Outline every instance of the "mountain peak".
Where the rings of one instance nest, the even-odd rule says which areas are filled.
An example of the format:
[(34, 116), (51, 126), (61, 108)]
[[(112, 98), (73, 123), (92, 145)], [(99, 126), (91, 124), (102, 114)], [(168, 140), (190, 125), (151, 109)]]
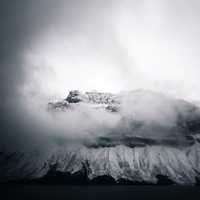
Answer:
[(74, 90), (70, 91), (66, 99), (65, 100), (70, 103), (78, 103), (82, 102), (96, 104), (115, 104), (120, 102), (117, 99), (117, 95), (115, 95), (111, 93), (106, 93), (94, 91), (88, 92), (83, 93), (78, 90)]

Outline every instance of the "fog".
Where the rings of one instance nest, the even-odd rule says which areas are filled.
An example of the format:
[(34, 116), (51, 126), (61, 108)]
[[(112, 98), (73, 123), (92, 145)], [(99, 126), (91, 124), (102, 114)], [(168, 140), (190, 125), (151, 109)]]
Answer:
[(37, 77), (37, 81), (43, 92), (48, 90), (49, 94), (62, 96), (66, 95), (66, 91), (73, 89), (78, 89), (86, 91), (95, 89), (100, 91), (115, 92), (141, 88), (150, 89), (156, 91), (163, 91), (168, 94), (181, 98), (186, 98), (190, 100), (199, 98), (198, 73), (199, 75), (199, 18), (198, 9), (199, 5), (198, 1), (187, 2), (185, 1), (157, 1), (122, 1), (94, 1), (78, 3), (65, 3), (62, 9), (55, 10), (55, 15), (46, 26), (48, 26), (34, 40), (30, 47), (26, 52), (27, 67), (29, 68), (30, 64), (34, 65), (32, 69)]
[[(54, 117), (49, 114), (46, 109), (48, 102), (57, 99), (64, 99), (70, 90), (77, 89), (84, 91), (94, 90), (117, 93), (132, 90), (139, 88), (163, 93), (172, 97), (185, 99), (189, 101), (199, 101), (200, 97), (198, 80), (199, 72), (200, 53), (199, 24), (200, 20), (199, 11), (200, 4), (198, 0), (188, 1), (173, 0), (168, 1), (162, 0), (133, 1), (127, 0), (123, 1), (91, 1), (87, 0), (81, 1), (29, 1), (12, 3), (1, 1), (1, 33), (0, 62), (1, 70), (0, 74), (1, 102), (1, 146), (23, 148), (23, 146), (38, 145), (43, 146), (48, 145), (51, 135), (65, 135), (68, 139), (104, 135), (117, 125), (120, 117), (103, 112), (99, 112), (92, 110), (86, 106), (80, 108), (74, 112)], [(176, 118), (176, 114), (170, 105), (166, 106), (164, 115), (155, 109), (163, 107), (164, 102), (152, 101), (155, 105), (151, 107), (146, 98), (138, 107), (139, 113), (138, 117), (144, 120), (162, 123), (167, 121), (170, 127)], [(124, 113), (133, 111), (125, 108)], [(84, 118), (86, 113), (88, 117)]]

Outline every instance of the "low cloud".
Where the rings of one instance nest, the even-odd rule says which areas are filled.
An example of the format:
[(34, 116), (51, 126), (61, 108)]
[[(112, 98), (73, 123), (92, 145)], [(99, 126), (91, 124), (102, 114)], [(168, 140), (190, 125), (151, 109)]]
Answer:
[(81, 105), (72, 111), (52, 116), (46, 109), (48, 103), (55, 97), (65, 98), (66, 93), (71, 89), (110, 91), (117, 93), (123, 90), (130, 90), (140, 88), (168, 94), (174, 97), (199, 100), (199, 68), (199, 49), (198, 45), (199, 37), (199, 28), (198, 1), (183, 3), (179, 1), (168, 2), (156, 1), (137, 3), (133, 1), (124, 1), (123, 3), (112, 1), (108, 3), (97, 1), (79, 1), (75, 3), (71, 1), (38, 1), (22, 1), (12, 4), (2, 1), (0, 7), (1, 19), (0, 76), (0, 86), (1, 92), (0, 109), (1, 147), (12, 148), (28, 148), (30, 145), (44, 147), (48, 144), (51, 137), (60, 135), (65, 137), (69, 140), (76, 138), (93, 138), (106, 135), (113, 131), (120, 135), (124, 131), (134, 135), (129, 122), (133, 120), (145, 122), (145, 129), (137, 134), (146, 134), (151, 133), (152, 136), (181, 135), (179, 132), (161, 131), (154, 132), (155, 128), (150, 130), (152, 124), (157, 124), (167, 130), (174, 126), (177, 119), (177, 113), (174, 107), (174, 102), (161, 97), (155, 98), (144, 94), (136, 99), (132, 98), (123, 100), (121, 110), (119, 115), (92, 109), (86, 105)]

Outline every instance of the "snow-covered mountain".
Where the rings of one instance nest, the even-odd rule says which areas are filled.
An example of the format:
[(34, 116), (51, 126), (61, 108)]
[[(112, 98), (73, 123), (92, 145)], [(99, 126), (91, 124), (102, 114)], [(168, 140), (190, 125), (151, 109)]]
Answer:
[(110, 127), (105, 135), (97, 135), (91, 139), (87, 138), (83, 139), (77, 144), (69, 144), (69, 143), (51, 148), (44, 152), (36, 151), (25, 152), (21, 151), (15, 152), (0, 153), (0, 173), (1, 181), (40, 179), (48, 175), (49, 172), (53, 170), (65, 173), (75, 174), (84, 170), (89, 180), (99, 177), (106, 176), (111, 177), (117, 182), (123, 179), (129, 181), (138, 182), (157, 183), (159, 176), (163, 176), (177, 184), (195, 184), (200, 177), (200, 112), (198, 107), (183, 100), (174, 99), (158, 93), (142, 90), (133, 91), (116, 94), (93, 92), (82, 93), (78, 91), (71, 91), (65, 100), (48, 104), (48, 109), (50, 113), (69, 112), (80, 109), (83, 104), (89, 106), (96, 111), (102, 111), (111, 115), (115, 115), (119, 116), (119, 120), (115, 126)]

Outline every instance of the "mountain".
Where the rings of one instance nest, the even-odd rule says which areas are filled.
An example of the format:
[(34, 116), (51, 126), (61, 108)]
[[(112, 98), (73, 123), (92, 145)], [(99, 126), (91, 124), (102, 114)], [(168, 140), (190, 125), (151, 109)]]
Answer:
[[(2, 152), (0, 155), (0, 172), (1, 182), (10, 182), (14, 181), (28, 183), (73, 183), (96, 184), (96, 183), (145, 184), (159, 184), (161, 183), (186, 185), (187, 184), (197, 184), (200, 172), (200, 112), (199, 107), (191, 103), (181, 100), (168, 97), (162, 94), (144, 90), (138, 90), (116, 94), (95, 92), (97, 91), (82, 93), (76, 90), (70, 92), (66, 98), (58, 102), (52, 102), (48, 104), (48, 111), (56, 115), (60, 113), (64, 113), (72, 114), (77, 111), (85, 116), (83, 122), (90, 121), (95, 116), (102, 118), (106, 117), (107, 127), (102, 124), (96, 128), (97, 124), (88, 125), (94, 133), (91, 137), (84, 137), (80, 139), (78, 143), (73, 143), (65, 142), (61, 145), (56, 145), (45, 151), (41, 151), (37, 150), (33, 151)], [(116, 122), (113, 126), (113, 117), (117, 118)]]
[[(192, 135), (200, 133), (200, 108), (193, 104), (180, 99), (176, 99), (168, 97), (162, 94), (146, 90), (138, 90), (116, 94), (95, 92), (90, 92), (82, 93), (76, 90), (74, 91), (70, 91), (66, 99), (58, 102), (49, 103), (48, 106), (50, 112), (64, 111), (69, 113), (73, 110), (77, 110), (88, 115), (93, 111), (85, 109), (87, 110), (81, 109), (87, 107), (97, 110), (101, 112), (105, 111), (104, 114), (111, 113), (110, 118), (113, 116), (118, 116), (119, 120), (115, 127), (110, 130), (106, 133), (106, 137), (102, 137), (98, 138), (98, 142), (103, 142), (103, 139), (107, 144), (115, 143), (119, 140), (126, 142), (133, 143), (140, 140), (140, 142), (146, 140), (146, 142), (151, 142), (160, 143), (164, 142), (174, 144), (179, 143), (183, 144), (185, 138), (185, 142), (191, 143)], [(96, 116), (99, 113), (95, 112)]]

